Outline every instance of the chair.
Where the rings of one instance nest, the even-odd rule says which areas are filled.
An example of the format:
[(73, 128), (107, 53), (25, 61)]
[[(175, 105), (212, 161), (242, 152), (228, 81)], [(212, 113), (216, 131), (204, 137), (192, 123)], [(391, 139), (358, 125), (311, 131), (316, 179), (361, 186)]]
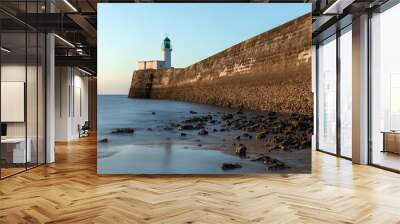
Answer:
[(85, 121), (85, 122), (80, 128), (80, 125), (78, 125), (79, 138), (83, 137), (87, 137), (89, 134), (90, 125), (89, 121)]

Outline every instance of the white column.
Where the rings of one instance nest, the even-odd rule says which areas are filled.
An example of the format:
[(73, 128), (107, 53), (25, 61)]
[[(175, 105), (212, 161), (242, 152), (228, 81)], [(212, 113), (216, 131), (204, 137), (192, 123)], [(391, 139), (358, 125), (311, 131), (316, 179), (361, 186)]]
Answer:
[(47, 34), (46, 39), (46, 61), (47, 65), (46, 70), (46, 126), (46, 163), (51, 163), (55, 161), (55, 146), (54, 142), (55, 130), (55, 49), (54, 34)]
[(368, 15), (364, 14), (357, 18), (353, 19), (352, 30), (352, 64), (353, 62), (352, 71), (352, 93), (353, 97), (352, 102), (352, 159), (354, 163), (363, 164), (368, 164)]
[(72, 124), (71, 118), (72, 112), (71, 108), (72, 100), (72, 78), (73, 80), (72, 73), (72, 67), (58, 66), (55, 69), (56, 76), (55, 78), (56, 82), (55, 97), (55, 141), (69, 141), (71, 137), (71, 122)]
[(316, 85), (316, 62), (317, 64), (316, 57), (316, 46), (314, 45), (312, 45), (312, 84), (313, 102), (313, 109), (314, 107), (313, 116), (313, 124), (314, 128), (312, 138), (312, 150), (316, 150), (316, 120), (317, 118), (316, 113), (317, 109), (316, 96), (316, 92), (317, 88)]
[[(55, 130), (55, 43), (54, 34), (50, 33), (46, 35), (46, 97), (46, 163), (51, 163), (55, 162), (55, 146), (54, 142)], [(52, 1), (46, 1), (46, 12), (54, 12), (54, 6)]]

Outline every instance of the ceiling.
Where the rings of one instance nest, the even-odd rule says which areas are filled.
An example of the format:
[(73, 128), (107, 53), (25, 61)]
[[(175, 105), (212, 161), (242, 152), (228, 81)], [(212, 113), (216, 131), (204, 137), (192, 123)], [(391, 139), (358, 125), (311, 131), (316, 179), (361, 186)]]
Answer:
[[(56, 46), (56, 65), (62, 65), (79, 66), (95, 74), (97, 61), (97, 3), (118, 3), (151, 2), (188, 2), (187, 0), (156, 0), (152, 1), (146, 0), (139, 1), (127, 0), (47, 0), (47, 5), (45, 0), (1, 0), (0, 5), (0, 17), (2, 32), (17, 33), (23, 31), (28, 28), (29, 30), (43, 32), (53, 32), (57, 34), (55, 42)], [(321, 36), (328, 35), (327, 30), (335, 24), (339, 20), (349, 16), (353, 16), (360, 12), (377, 7), (388, 0), (277, 0), (252, 0), (248, 1), (242, 0), (233, 0), (229, 2), (249, 2), (290, 3), (312, 3), (313, 25), (313, 38), (317, 40)], [(215, 0), (193, 0), (189, 2), (216, 2)], [(10, 38), (20, 42), (20, 37), (12, 38), (12, 34), (8, 34), (5, 38)], [(222, 0), (217, 2), (227, 2)]]

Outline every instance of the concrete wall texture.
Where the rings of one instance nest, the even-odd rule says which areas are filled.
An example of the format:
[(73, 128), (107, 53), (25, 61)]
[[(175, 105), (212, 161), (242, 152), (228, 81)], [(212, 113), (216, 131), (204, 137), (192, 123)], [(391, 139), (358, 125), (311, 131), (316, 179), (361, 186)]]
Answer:
[(203, 60), (185, 68), (179, 68), (139, 70), (134, 72), (129, 94), (129, 98), (144, 98), (171, 99), (260, 111), (271, 111), (287, 113), (296, 113), (308, 115), (313, 115), (313, 100), (311, 88), (311, 15), (307, 14), (266, 32), (260, 34), (233, 46)]

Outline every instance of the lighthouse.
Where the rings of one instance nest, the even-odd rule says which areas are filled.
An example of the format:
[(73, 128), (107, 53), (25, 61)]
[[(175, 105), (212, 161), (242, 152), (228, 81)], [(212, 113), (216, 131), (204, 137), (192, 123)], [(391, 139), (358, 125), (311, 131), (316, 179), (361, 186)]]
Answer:
[(164, 58), (164, 67), (166, 68), (170, 68), (171, 66), (171, 52), (172, 50), (170, 40), (167, 36), (163, 41), (162, 49)]
[(167, 68), (171, 68), (171, 52), (172, 50), (171, 43), (170, 39), (166, 36), (162, 43), (161, 49), (163, 53), (163, 60), (152, 60), (142, 61), (138, 61), (138, 70), (155, 69)]

